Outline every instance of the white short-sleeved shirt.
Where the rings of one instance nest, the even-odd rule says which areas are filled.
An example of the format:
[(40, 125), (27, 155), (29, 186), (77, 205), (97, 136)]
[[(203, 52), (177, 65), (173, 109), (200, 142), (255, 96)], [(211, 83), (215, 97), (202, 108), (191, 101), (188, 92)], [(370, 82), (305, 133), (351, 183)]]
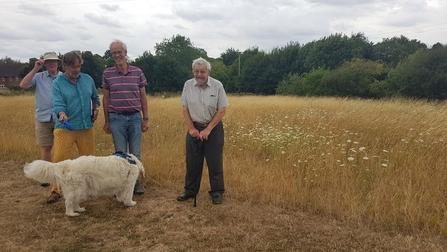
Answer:
[(193, 122), (202, 123), (206, 124), (210, 122), (216, 113), (219, 108), (227, 107), (229, 104), (226, 95), (225, 91), (221, 82), (209, 76), (207, 86), (203, 88), (199, 86), (194, 78), (190, 79), (185, 82), (182, 93), (181, 97), (180, 102), (183, 106), (187, 106), (192, 120)]

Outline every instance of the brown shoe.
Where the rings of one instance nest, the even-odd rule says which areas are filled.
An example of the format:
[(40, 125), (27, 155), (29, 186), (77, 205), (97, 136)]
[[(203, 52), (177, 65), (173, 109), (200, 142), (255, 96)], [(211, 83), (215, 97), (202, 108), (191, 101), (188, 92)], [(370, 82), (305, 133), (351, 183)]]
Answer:
[(50, 196), (48, 198), (46, 202), (47, 204), (51, 204), (57, 202), (61, 196), (60, 195), (59, 193), (52, 191)]

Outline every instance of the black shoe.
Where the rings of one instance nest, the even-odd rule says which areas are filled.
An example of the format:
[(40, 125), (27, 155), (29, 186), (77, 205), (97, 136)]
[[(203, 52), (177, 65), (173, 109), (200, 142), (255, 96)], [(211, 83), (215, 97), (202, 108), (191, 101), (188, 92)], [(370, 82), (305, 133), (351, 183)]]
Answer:
[(142, 195), (146, 192), (140, 187), (139, 179), (138, 178), (134, 187), (134, 191), (133, 193), (137, 195)]
[(51, 185), (48, 183), (43, 183), (42, 182), (41, 187), (47, 187)]
[(189, 194), (185, 192), (181, 194), (177, 197), (177, 201), (185, 201), (189, 199), (194, 197), (194, 196)]
[(139, 188), (134, 188), (134, 192), (133, 193), (137, 195), (143, 195), (145, 192), (142, 188), (138, 187)]
[(215, 194), (217, 195), (213, 195), (212, 198), (212, 203), (215, 204), (222, 204), (222, 194)]

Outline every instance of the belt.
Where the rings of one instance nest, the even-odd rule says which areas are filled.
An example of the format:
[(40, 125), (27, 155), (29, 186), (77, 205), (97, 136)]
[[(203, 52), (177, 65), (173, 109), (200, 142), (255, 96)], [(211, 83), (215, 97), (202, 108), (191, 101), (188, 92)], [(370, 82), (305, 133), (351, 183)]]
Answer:
[(139, 111), (124, 111), (120, 112), (109, 112), (112, 113), (120, 115), (131, 115), (141, 112)]
[(196, 126), (200, 127), (205, 128), (208, 126), (208, 123), (202, 123), (194, 122), (193, 124)]

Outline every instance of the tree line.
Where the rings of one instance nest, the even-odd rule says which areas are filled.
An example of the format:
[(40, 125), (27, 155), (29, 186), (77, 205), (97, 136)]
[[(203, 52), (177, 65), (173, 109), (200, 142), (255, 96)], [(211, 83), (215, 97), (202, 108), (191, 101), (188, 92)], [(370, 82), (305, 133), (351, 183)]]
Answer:
[[(399, 96), (414, 98), (443, 100), (447, 98), (447, 48), (445, 44), (437, 43), (430, 48), (418, 40), (411, 40), (403, 36), (383, 39), (380, 43), (371, 43), (361, 32), (350, 36), (336, 33), (308, 43), (291, 42), (282, 47), (274, 48), (268, 53), (256, 47), (249, 48), (244, 51), (232, 48), (227, 49), (217, 59), (208, 57), (206, 50), (194, 46), (190, 39), (178, 34), (155, 45), (153, 55), (149, 50), (128, 63), (142, 69), (149, 83), (146, 91), (150, 93), (173, 92), (180, 92), (185, 81), (192, 77), (191, 68), (192, 60), (201, 57), (209, 60), (212, 66), (211, 76), (221, 81), (228, 93), (245, 93), (261, 95), (333, 96), (344, 97), (379, 98)], [(97, 87), (101, 87), (101, 80), (103, 69), (115, 65), (111, 53), (108, 49), (103, 56), (86, 51), (82, 52), (84, 63), (81, 70), (93, 78)], [(34, 65), (36, 58), (30, 58), (28, 65), (21, 72), (22, 77), (26, 75)], [(13, 59), (8, 58), (0, 59), (0, 64)]]

